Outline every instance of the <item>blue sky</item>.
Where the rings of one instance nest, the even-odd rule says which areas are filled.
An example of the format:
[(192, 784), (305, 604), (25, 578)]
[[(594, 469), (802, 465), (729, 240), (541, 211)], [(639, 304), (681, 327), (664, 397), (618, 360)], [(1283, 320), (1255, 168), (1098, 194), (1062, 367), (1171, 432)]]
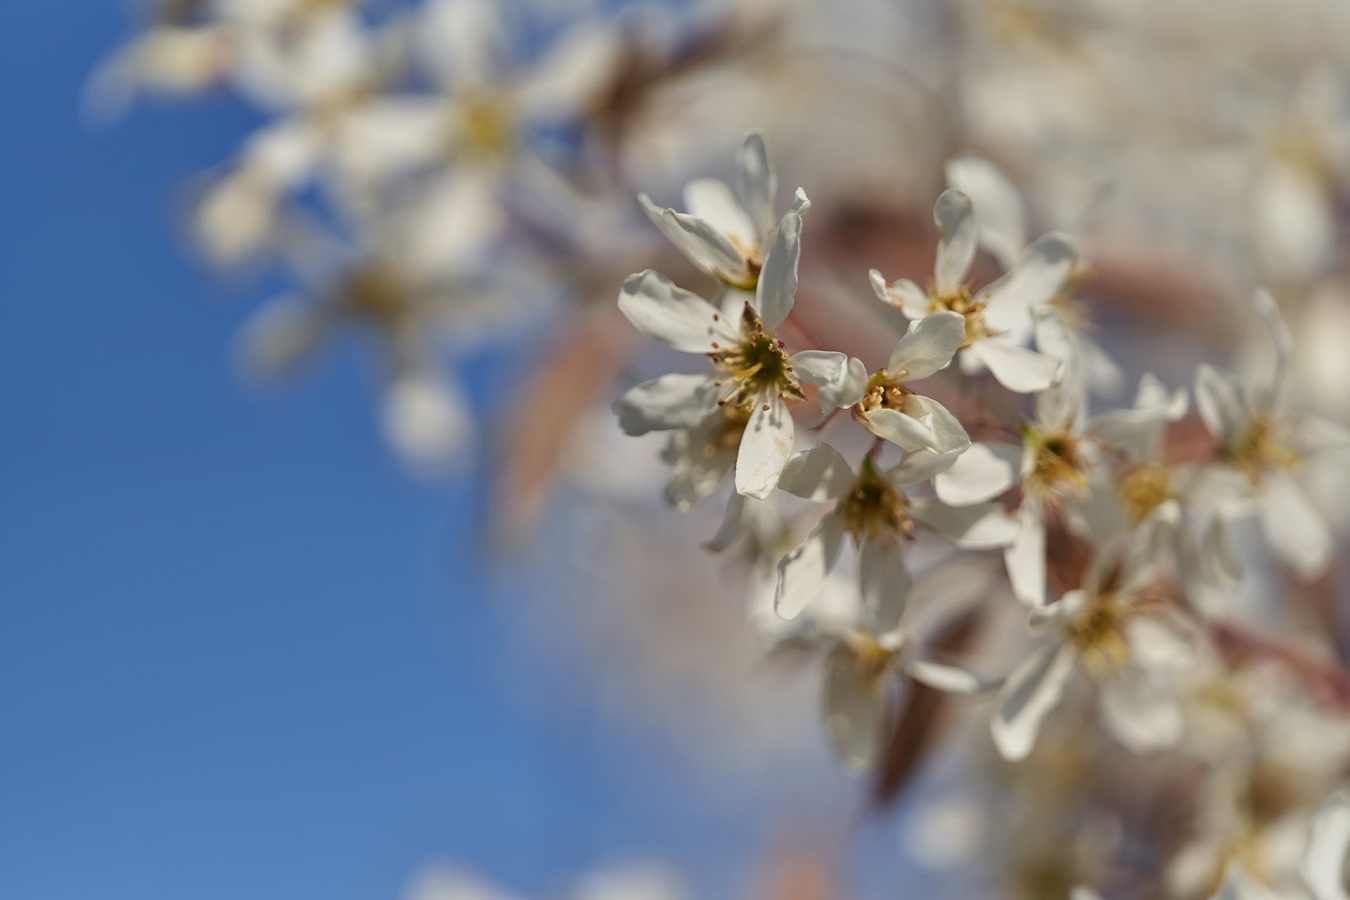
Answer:
[(243, 384), (230, 363), (229, 340), (246, 313), (248, 292), (220, 286), (193, 261), (176, 232), (176, 200), (191, 175), (226, 158), (251, 123), (240, 109), (143, 107), (114, 128), (90, 131), (77, 116), (78, 94), (91, 68), (126, 33), (126, 9), (86, 0), (6, 0), (0, 7), (0, 180), (0, 691), (0, 898), (325, 899), (396, 897), (419, 866), (438, 859), (465, 859), (514, 888), (529, 892), (616, 857), (665, 856), (701, 871), (726, 871), (752, 842), (746, 823), (701, 808), (658, 748), (552, 711), (513, 667), (509, 595), (473, 556), (474, 510), (482, 501), (472, 479), (435, 487), (406, 478), (381, 444), (371, 416), (372, 378), (353, 347), (331, 354), (296, 384), (269, 391)]

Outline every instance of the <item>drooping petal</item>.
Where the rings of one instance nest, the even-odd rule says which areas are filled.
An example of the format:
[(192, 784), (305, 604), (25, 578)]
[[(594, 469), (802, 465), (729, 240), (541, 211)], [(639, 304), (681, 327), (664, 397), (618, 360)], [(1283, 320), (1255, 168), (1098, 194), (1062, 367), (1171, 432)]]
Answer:
[(826, 502), (840, 498), (852, 488), (857, 477), (848, 462), (830, 445), (821, 442), (811, 449), (797, 453), (790, 458), (782, 471), (778, 485), (779, 489), (802, 498), (819, 502)]
[(963, 154), (952, 159), (946, 164), (945, 171), (948, 186), (960, 190), (970, 197), (977, 226), (979, 244), (998, 260), (1005, 269), (1012, 267), (1026, 244), (1025, 229), (1025, 211), (1018, 191), (1001, 171), (985, 159), (969, 154)]
[(760, 237), (751, 220), (736, 198), (729, 185), (719, 179), (708, 178), (690, 181), (684, 189), (684, 201), (689, 214), (705, 221), (741, 247), (747, 250), (758, 246)]
[(934, 285), (939, 294), (948, 294), (961, 286), (973, 261), (977, 245), (977, 233), (970, 198), (959, 190), (948, 189), (940, 195), (934, 209), (934, 219), (939, 231), (939, 243), (937, 248), (934, 277)]
[(869, 630), (879, 633), (889, 632), (898, 627), (907, 604), (911, 583), (909, 571), (904, 559), (902, 542), (894, 535), (865, 540), (860, 548), (859, 561), (860, 580), (863, 608), (872, 626)]
[(756, 308), (765, 327), (772, 332), (787, 318), (794, 304), (798, 278), (797, 273), (800, 250), (801, 217), (798, 213), (790, 211), (782, 219), (765, 254), (756, 290)]
[(769, 160), (768, 153), (762, 135), (753, 131), (746, 138), (736, 157), (737, 169), (737, 188), (756, 231), (755, 240), (758, 244), (774, 227), (775, 199), (777, 192), (777, 179)]
[(826, 730), (837, 756), (849, 770), (859, 772), (871, 769), (879, 748), (883, 698), (880, 684), (867, 670), (849, 647), (840, 643), (829, 653), (824, 664), (823, 708)]
[(997, 709), (991, 720), (991, 730), (996, 747), (1005, 759), (1015, 762), (1025, 758), (1033, 748), (1044, 718), (1059, 702), (1075, 669), (1076, 654), (1070, 645), (1051, 645), (1036, 652), (1013, 671), (998, 696)]
[(997, 339), (985, 339), (973, 343), (968, 351), (984, 364), (999, 383), (1014, 393), (1032, 393), (1046, 390), (1057, 383), (1063, 364), (1055, 358), (1012, 343)]
[(1250, 418), (1241, 382), (1231, 373), (1221, 371), (1206, 364), (1202, 364), (1197, 368), (1195, 384), (1195, 400), (1201, 417), (1211, 434), (1219, 440), (1227, 442), (1237, 437), (1246, 426)]
[(615, 401), (612, 408), (624, 433), (635, 436), (653, 431), (692, 427), (716, 408), (719, 391), (716, 372), (694, 374), (672, 373), (638, 384)]
[(1014, 594), (1023, 603), (1033, 607), (1042, 606), (1045, 601), (1046, 563), (1045, 554), (1045, 529), (1039, 504), (1025, 496), (1018, 514), (1020, 526), (1016, 540), (1005, 551), (1005, 560)]
[(1288, 475), (1282, 472), (1267, 473), (1259, 499), (1260, 518), (1263, 532), (1272, 549), (1302, 579), (1311, 580), (1324, 572), (1334, 550), (1334, 541), (1328, 524), (1300, 486)]
[(963, 549), (990, 549), (1007, 547), (1015, 540), (1019, 532), (1019, 524), (1000, 504), (985, 503), (956, 507), (936, 501), (920, 499), (912, 502), (909, 513), (915, 519), (923, 522)]
[(775, 397), (756, 406), (750, 418), (741, 441), (736, 467), (736, 488), (738, 492), (759, 499), (765, 499), (777, 485), (779, 477), (792, 451), (795, 434), (795, 423), (782, 398)]
[(873, 435), (896, 444), (907, 451), (913, 451), (930, 448), (937, 442), (937, 436), (929, 423), (898, 410), (886, 408), (880, 408), (866, 412), (861, 418), (862, 423)]
[(934, 440), (928, 449), (941, 454), (945, 454), (963, 451), (971, 445), (969, 436), (960, 422), (946, 407), (931, 398), (913, 393), (906, 398), (904, 408), (905, 413), (924, 422), (933, 430)]
[(801, 544), (778, 562), (778, 580), (775, 597), (775, 609), (784, 619), (794, 619), (818, 596), (837, 558), (845, 534), (842, 518), (832, 512), (823, 518)]
[(921, 319), (929, 314), (932, 305), (927, 294), (919, 285), (908, 279), (901, 279), (889, 285), (878, 270), (872, 268), (869, 272), (869, 281), (876, 295), (881, 301), (899, 309), (910, 319)]
[(835, 351), (808, 350), (794, 354), (789, 361), (796, 376), (801, 380), (818, 388), (822, 412), (827, 414), (835, 409), (850, 407), (863, 398), (869, 376), (862, 361)]
[(994, 499), (1007, 491), (1016, 483), (1024, 452), (1022, 448), (1011, 444), (993, 443), (977, 443), (972, 445), (955, 460), (953, 464), (934, 478), (937, 497), (945, 503), (956, 506), (963, 506)]
[(725, 510), (723, 520), (716, 533), (703, 545), (706, 550), (716, 553), (722, 552), (731, 546), (742, 533), (745, 519), (746, 506), (750, 501), (742, 495), (733, 492), (730, 496)]
[(672, 209), (658, 207), (644, 194), (640, 194), (638, 200), (649, 217), (686, 257), (704, 272), (720, 280), (739, 272), (746, 266), (744, 256), (721, 232), (708, 223), (695, 217), (679, 213)]
[(948, 365), (965, 338), (965, 320), (959, 313), (944, 311), (911, 321), (906, 333), (895, 346), (888, 360), (886, 371), (901, 380), (919, 380), (930, 376)]
[(713, 353), (715, 342), (727, 346), (736, 343), (740, 336), (710, 303), (698, 296), (675, 286), (669, 279), (650, 269), (627, 277), (618, 299), (619, 309), (639, 332), (681, 351), (695, 353)]

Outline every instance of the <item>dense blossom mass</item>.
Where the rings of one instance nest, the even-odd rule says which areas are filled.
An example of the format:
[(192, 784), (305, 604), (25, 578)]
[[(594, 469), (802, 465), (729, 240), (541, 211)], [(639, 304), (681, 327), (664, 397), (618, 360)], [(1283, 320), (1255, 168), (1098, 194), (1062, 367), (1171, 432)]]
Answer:
[[(96, 116), (120, 115), (138, 96), (232, 92), (266, 116), (233, 158), (198, 184), (188, 222), (205, 259), (225, 270), (280, 271), (292, 286), (244, 324), (241, 356), (259, 373), (291, 367), (343, 332), (373, 344), (380, 376), (380, 420), (392, 446), (421, 475), (463, 468), (491, 429), (502, 526), (539, 529), (548, 490), (572, 479), (595, 504), (660, 494), (684, 525), (627, 514), (623, 530), (664, 534), (650, 560), (617, 558), (617, 539), (588, 551), (638, 609), (662, 577), (653, 560), (726, 573), (751, 610), (740, 624), (774, 657), (819, 667), (820, 732), (846, 771), (871, 777), (877, 802), (893, 800), (928, 758), (965, 772), (918, 807), (914, 856), (943, 857), (967, 896), (1350, 899), (1350, 697), (1341, 549), (1350, 474), (1350, 303), (1344, 226), (1350, 174), (1350, 16), (1339, 2), (1193, 4), (1008, 0), (931, 5), (853, 0), (827, 12), (790, 0), (534, 4), (452, 0), (387, 5), (307, 0), (189, 0), (158, 5), (143, 30), (95, 72), (86, 101)], [(519, 378), (475, 396), (461, 370), (471, 345), (512, 346)], [(505, 897), (484, 882), (444, 874), (427, 879), (418, 899)], [(660, 874), (580, 896), (675, 898), (678, 884)], [(689, 557), (667, 529), (711, 529), (705, 506), (719, 510), (721, 526)], [(607, 401), (629, 443), (615, 449), (588, 424)], [(962, 803), (981, 812), (941, 841)]]

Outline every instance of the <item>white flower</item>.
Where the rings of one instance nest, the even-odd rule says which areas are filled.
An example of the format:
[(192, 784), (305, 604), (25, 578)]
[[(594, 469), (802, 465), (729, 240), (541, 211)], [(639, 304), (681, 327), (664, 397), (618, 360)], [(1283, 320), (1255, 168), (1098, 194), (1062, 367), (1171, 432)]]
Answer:
[(908, 497), (901, 488), (929, 479), (945, 461), (933, 455), (910, 454), (894, 467), (880, 472), (870, 458), (865, 458), (858, 473), (829, 445), (822, 443), (791, 458), (778, 484), (783, 491), (814, 501), (835, 504), (801, 544), (780, 561), (776, 608), (786, 618), (794, 618), (811, 603), (833, 568), (846, 535), (851, 536), (858, 552), (861, 593), (866, 613), (881, 632), (897, 627), (908, 598), (910, 578), (903, 554), (903, 545), (913, 538), (916, 523), (926, 524), (962, 548), (981, 549), (1004, 547), (1015, 537), (1015, 523), (997, 503), (952, 507), (936, 500)]
[(965, 319), (965, 337), (959, 362), (967, 373), (987, 368), (1003, 386), (1017, 393), (1041, 392), (1058, 381), (1062, 362), (1024, 346), (1032, 331), (1032, 310), (1052, 300), (1062, 292), (1076, 260), (1074, 248), (1067, 235), (1048, 233), (1026, 249), (1015, 267), (999, 280), (976, 292), (965, 282), (977, 248), (977, 231), (970, 199), (960, 191), (948, 189), (939, 197), (933, 213), (940, 235), (933, 282), (927, 291), (905, 278), (888, 285), (877, 269), (870, 272), (871, 283), (879, 299), (902, 310), (912, 320), (943, 311), (959, 312)]
[[(732, 288), (754, 290), (760, 277), (766, 245), (774, 228), (777, 183), (762, 136), (757, 133), (750, 133), (737, 155), (737, 191), (719, 179), (698, 179), (685, 186), (684, 197), (687, 213), (656, 206), (645, 193), (639, 196), (640, 203), (656, 225), (700, 269)], [(791, 211), (799, 216), (809, 208), (810, 201), (799, 187)]]
[(868, 380), (864, 396), (853, 408), (853, 416), (872, 434), (896, 444), (907, 451), (930, 450), (937, 453), (955, 455), (970, 445), (969, 437), (957, 419), (940, 403), (916, 393), (907, 386), (907, 382), (926, 378), (946, 367), (965, 338), (965, 319), (955, 312), (940, 312), (911, 322), (907, 332), (895, 346), (884, 369), (877, 372)]
[(1275, 347), (1275, 361), (1269, 379), (1247, 381), (1204, 364), (1197, 369), (1195, 389), (1197, 405), (1207, 428), (1219, 442), (1218, 466), (1208, 469), (1201, 499), (1223, 516), (1238, 516), (1255, 512), (1271, 549), (1303, 579), (1315, 578), (1326, 569), (1334, 548), (1332, 531), (1294, 476), (1305, 457), (1327, 450), (1350, 447), (1350, 435), (1340, 426), (1308, 416), (1296, 416), (1283, 408), (1282, 396), (1290, 349), (1289, 333), (1271, 295), (1259, 289), (1253, 299)]
[(727, 421), (745, 421), (736, 448), (736, 491), (762, 500), (772, 492), (792, 450), (796, 430), (787, 403), (803, 399), (802, 382), (819, 386), (824, 406), (852, 404), (862, 394), (863, 365), (839, 352), (805, 351), (789, 355), (773, 332), (789, 315), (795, 297), (800, 239), (800, 219), (796, 212), (788, 212), (777, 229), (753, 297), (746, 300), (736, 322), (706, 300), (680, 288), (652, 270), (630, 276), (619, 295), (619, 309), (639, 331), (680, 351), (708, 355), (715, 369), (700, 375), (671, 374), (639, 384), (614, 403), (622, 428), (630, 434), (690, 427), (705, 420), (719, 407), (729, 407)]

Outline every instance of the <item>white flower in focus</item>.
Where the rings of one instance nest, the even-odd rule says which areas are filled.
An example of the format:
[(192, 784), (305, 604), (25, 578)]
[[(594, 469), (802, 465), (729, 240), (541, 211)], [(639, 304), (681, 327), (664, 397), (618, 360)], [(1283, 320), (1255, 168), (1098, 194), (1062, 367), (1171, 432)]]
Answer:
[(795, 426), (787, 403), (804, 399), (801, 383), (818, 386), (824, 408), (850, 405), (860, 397), (865, 373), (861, 363), (837, 352), (804, 351), (789, 355), (774, 333), (790, 313), (795, 297), (800, 246), (800, 217), (789, 211), (778, 226), (753, 297), (744, 301), (738, 320), (651, 270), (628, 277), (619, 296), (619, 309), (639, 331), (680, 351), (707, 355), (715, 367), (703, 374), (669, 374), (637, 385), (613, 404), (622, 428), (631, 435), (707, 424), (706, 436), (717, 446), (735, 447), (737, 492), (761, 499), (771, 494), (793, 448)]
[(964, 372), (975, 372), (987, 368), (1004, 387), (1018, 394), (1044, 391), (1059, 381), (1062, 362), (1025, 346), (1032, 333), (1032, 310), (1050, 302), (1062, 292), (1075, 262), (1075, 249), (1067, 236), (1053, 232), (1042, 237), (1025, 249), (1016, 265), (999, 280), (976, 292), (965, 282), (977, 250), (978, 234), (970, 198), (960, 191), (948, 189), (939, 197), (933, 213), (939, 232), (934, 277), (928, 291), (905, 278), (888, 285), (876, 269), (869, 272), (873, 288), (880, 300), (901, 309), (910, 319), (920, 319), (944, 310), (959, 313), (965, 320), (965, 340), (961, 346), (960, 363)]
[[(775, 202), (777, 183), (762, 136), (753, 132), (745, 140), (737, 156), (737, 191), (719, 179), (701, 179), (690, 182), (683, 191), (687, 213), (656, 206), (646, 194), (639, 195), (639, 201), (651, 219), (674, 244), (701, 270), (730, 287), (748, 291), (756, 288), (764, 262), (765, 249), (775, 226)], [(804, 192), (798, 188), (791, 212), (799, 216), (811, 206)]]

